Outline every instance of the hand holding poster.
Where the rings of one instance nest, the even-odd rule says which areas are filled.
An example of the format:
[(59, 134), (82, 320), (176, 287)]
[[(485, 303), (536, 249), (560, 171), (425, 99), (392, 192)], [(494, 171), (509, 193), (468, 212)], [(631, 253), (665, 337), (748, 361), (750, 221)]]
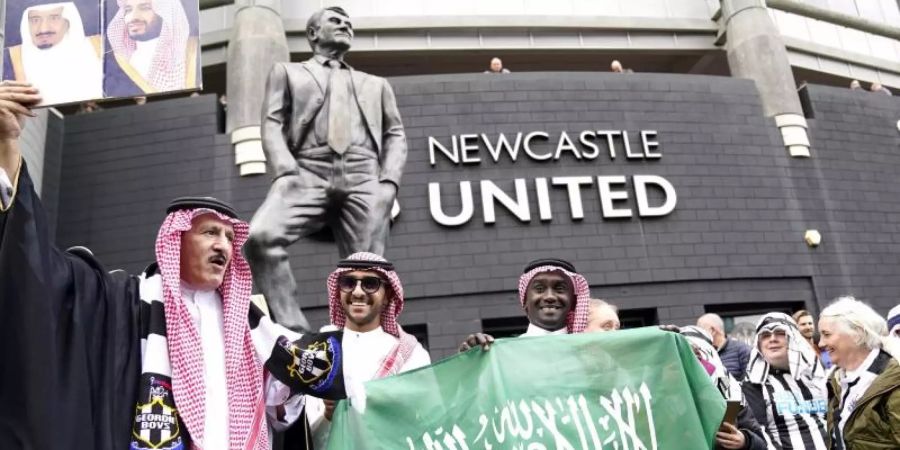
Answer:
[(200, 88), (200, 50), (198, 42), (199, 0), (7, 0), (6, 15), (3, 79), (30, 83), (39, 89), (45, 106), (109, 98), (130, 97)]
[(645, 450), (666, 449), (709, 449), (725, 411), (725, 401), (697, 361), (684, 337), (652, 328), (606, 333), (498, 340), (487, 353), (477, 348), (413, 372), (365, 383), (363, 395), (355, 394), (352, 407), (343, 400), (335, 412), (328, 449), (334, 450), (353, 449), (463, 450), (474, 449), (584, 450), (617, 449)]

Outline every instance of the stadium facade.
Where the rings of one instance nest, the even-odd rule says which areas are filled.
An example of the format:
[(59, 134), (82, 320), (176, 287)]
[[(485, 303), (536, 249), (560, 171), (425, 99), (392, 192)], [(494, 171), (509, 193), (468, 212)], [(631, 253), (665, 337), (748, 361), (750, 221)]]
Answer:
[[(439, 1), (361, 0), (336, 2), (351, 14), (357, 33), (349, 61), (357, 69), (390, 78), (407, 131), (409, 156), (386, 257), (396, 262), (408, 299), (401, 323), (427, 343), (436, 358), (452, 353), (465, 335), (480, 330), (504, 336), (525, 329), (515, 287), (522, 265), (536, 256), (557, 256), (571, 260), (590, 282), (593, 294), (619, 305), (626, 326), (690, 322), (704, 312), (717, 312), (739, 323), (767, 310), (819, 309), (837, 295), (854, 294), (883, 312), (899, 302), (900, 278), (900, 98), (846, 88), (852, 78), (900, 89), (900, 9), (896, 0), (790, 1), (761, 1), (649, 0), (611, 1), (563, 0)], [(151, 260), (154, 236), (168, 200), (178, 195), (211, 195), (231, 201), (248, 219), (264, 198), (269, 182), (259, 142), (261, 85), (272, 62), (308, 58), (304, 29), (309, 13), (327, 4), (317, 1), (200, 1), (205, 93), (229, 94), (225, 121), (216, 96), (168, 98), (81, 115), (46, 111), (27, 128), (26, 156), (54, 224), (59, 246), (89, 246), (109, 268), (138, 271)], [(303, 293), (302, 304), (315, 326), (328, 320), (324, 279), (338, 258), (334, 243), (308, 238), (291, 247), (292, 264)], [(493, 56), (502, 58), (511, 75), (482, 74)], [(613, 58), (636, 71), (632, 75), (607, 72)]]

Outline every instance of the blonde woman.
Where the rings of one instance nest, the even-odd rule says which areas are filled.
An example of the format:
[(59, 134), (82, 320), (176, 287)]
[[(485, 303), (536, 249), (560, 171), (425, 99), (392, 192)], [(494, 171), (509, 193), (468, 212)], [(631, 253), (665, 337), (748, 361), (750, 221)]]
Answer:
[(819, 323), (821, 337), (819, 345), (830, 354), (836, 369), (828, 381), (829, 402), (827, 416), (829, 448), (835, 450), (859, 450), (900, 448), (900, 364), (898, 360), (900, 343), (893, 339), (889, 339), (886, 321), (870, 307), (852, 297), (840, 297), (821, 312)]

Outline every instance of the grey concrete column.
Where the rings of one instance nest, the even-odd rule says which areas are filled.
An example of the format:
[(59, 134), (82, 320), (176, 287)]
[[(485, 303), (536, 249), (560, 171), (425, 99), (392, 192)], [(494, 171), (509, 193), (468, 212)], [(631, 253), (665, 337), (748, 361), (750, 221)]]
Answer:
[(227, 73), (227, 114), (226, 129), (234, 146), (236, 161), (242, 176), (265, 173), (266, 167), (260, 132), (262, 102), (267, 75), (274, 63), (290, 61), (289, 52), (281, 14), (281, 0), (236, 0), (234, 22), (228, 48)]
[(781, 34), (771, 19), (764, 0), (721, 0), (722, 10), (722, 18), (726, 35), (726, 43), (727, 56), (732, 76), (754, 80), (760, 94), (765, 115), (774, 118), (781, 132), (785, 145), (792, 157), (809, 157), (809, 140), (806, 132), (807, 126), (797, 92), (786, 48), (781, 38)]

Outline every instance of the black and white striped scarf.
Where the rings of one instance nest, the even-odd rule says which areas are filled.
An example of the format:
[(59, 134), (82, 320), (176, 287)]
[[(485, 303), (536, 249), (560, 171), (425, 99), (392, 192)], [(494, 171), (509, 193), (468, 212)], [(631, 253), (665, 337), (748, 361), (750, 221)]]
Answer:
[[(164, 306), (162, 298), (162, 278), (153, 264), (140, 278), (140, 328), (142, 363), (130, 450), (158, 449), (187, 450), (192, 449), (192, 443), (174, 400)], [(343, 376), (341, 356), (340, 331), (300, 335), (276, 324), (257, 307), (251, 304), (249, 316), (251, 338), (256, 356), (264, 363), (267, 373), (288, 386), (293, 395), (308, 394), (318, 397), (335, 399), (344, 397)], [(252, 431), (256, 433), (267, 433), (266, 429)], [(260, 410), (264, 412), (264, 405), (260, 405)]]

